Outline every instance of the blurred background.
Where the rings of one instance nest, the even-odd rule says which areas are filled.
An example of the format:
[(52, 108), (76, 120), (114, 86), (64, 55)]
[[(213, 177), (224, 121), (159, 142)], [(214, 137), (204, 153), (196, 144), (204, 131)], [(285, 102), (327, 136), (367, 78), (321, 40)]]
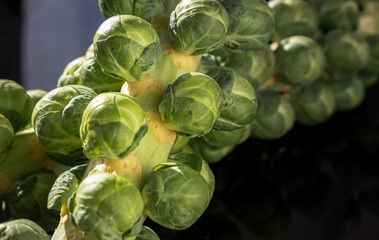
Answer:
[[(367, 90), (366, 99), (360, 107), (350, 112), (336, 114), (326, 123), (316, 127), (307, 127), (296, 125), (290, 133), (281, 139), (274, 141), (266, 141), (251, 139), (240, 145), (226, 158), (212, 166), (215, 173), (217, 182), (216, 193), (207, 211), (194, 226), (185, 231), (179, 232), (165, 230), (151, 222), (149, 223), (163, 240), (178, 239), (252, 240), (261, 239), (290, 240), (379, 240), (379, 141), (379, 84)], [(0, 78), (8, 78), (19, 82), (27, 89), (39, 88), (48, 91), (56, 87), (57, 80), (68, 63), (75, 58), (83, 55), (92, 41), (93, 35), (103, 20), (96, 0), (0, 0)]]
[(0, 49), (2, 60), (0, 63), (0, 78), (6, 78), (18, 81), (27, 89), (32, 89), (37, 88), (49, 91), (56, 87), (57, 81), (66, 66), (69, 62), (77, 57), (84, 55), (87, 49), (92, 42), (93, 36), (104, 18), (99, 11), (97, 0), (66, 0), (62, 1), (58, 0), (2, 0), (0, 3)]

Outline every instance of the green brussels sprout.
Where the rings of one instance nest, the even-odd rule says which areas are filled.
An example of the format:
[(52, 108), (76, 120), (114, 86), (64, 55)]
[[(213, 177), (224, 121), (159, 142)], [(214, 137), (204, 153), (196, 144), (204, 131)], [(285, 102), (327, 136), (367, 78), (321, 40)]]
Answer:
[(61, 87), (69, 85), (82, 85), (82, 83), (78, 75), (78, 70), (84, 61), (84, 56), (81, 56), (77, 58), (68, 63), (63, 72), (59, 78), (57, 83), (57, 87)]
[(143, 206), (143, 202), (141, 194), (136, 186), (128, 181), (124, 178), (110, 173), (100, 172), (95, 172), (90, 173), (79, 185), (75, 194), (70, 197), (68, 204), (68, 209), (70, 218), (74, 226), (91, 237), (101, 240), (117, 239), (122, 240), (124, 234), (132, 228), (142, 216)]
[(195, 152), (200, 154), (204, 159), (206, 161), (210, 164), (213, 164), (220, 161), (221, 160), (235, 149), (235, 145), (224, 145), (223, 147), (217, 148), (209, 146), (204, 140), (203, 138), (194, 138), (190, 140), (189, 145), (191, 148), (191, 150)]
[(182, 230), (192, 226), (203, 213), (207, 207), (211, 199), (210, 186), (206, 180), (201, 174), (199, 169), (195, 169), (190, 166), (177, 162), (168, 162), (157, 165), (150, 174), (147, 182), (142, 191), (145, 206), (144, 210), (146, 214), (150, 219), (164, 227), (176, 230)]
[(109, 18), (101, 24), (94, 37), (93, 42), (94, 53), (97, 61), (104, 73), (129, 82), (136, 82), (148, 76), (154, 68), (154, 66), (162, 51), (158, 36), (151, 24), (139, 17), (128, 15), (119, 15)]
[(295, 89), (289, 93), (295, 110), (296, 116), (296, 120), (300, 123), (306, 125), (316, 125), (324, 122), (332, 116), (336, 109), (336, 104), (333, 91), (329, 85), (317, 81), (311, 84), (311, 85)]
[(215, 122), (220, 115), (223, 102), (222, 90), (214, 79), (202, 73), (193, 72), (181, 76), (166, 88), (161, 104), (159, 106), (159, 110), (162, 120), (169, 129), (190, 137), (200, 136), (208, 132), (212, 129)]
[(85, 159), (83, 152), (79, 129), (81, 124), (83, 111), (89, 103), (96, 95), (94, 91), (88, 87), (76, 85), (67, 86), (56, 88), (45, 95), (36, 105), (32, 115), (32, 125), (40, 142), (50, 155), (60, 162), (67, 165), (76, 165)]
[(335, 30), (330, 32), (325, 36), (323, 45), (327, 63), (326, 66), (327, 71), (332, 74), (336, 78), (342, 77), (340, 78), (348, 77), (355, 74), (364, 68), (368, 62), (369, 58), (370, 52), (369, 46), (367, 42), (364, 38), (357, 34), (344, 31), (340, 29)]
[(8, 153), (10, 147), (13, 142), (14, 138), (15, 135), (14, 130), (11, 124), (7, 118), (0, 114), (0, 163), (5, 159)]
[(313, 37), (316, 33), (318, 29), (319, 19), (318, 13), (315, 7), (311, 4), (305, 1), (301, 0), (272, 0), (268, 2), (273, 12), (275, 19), (275, 29), (274, 36), (275, 40), (279, 41), (282, 39), (287, 38), (292, 36), (301, 35), (309, 37)]
[(344, 81), (336, 81), (332, 84), (332, 88), (334, 92), (336, 101), (336, 105), (337, 111), (349, 111), (359, 106), (363, 102), (365, 95), (365, 88), (364, 84), (360, 79), (356, 77), (351, 77), (353, 78), (344, 79)]
[(217, 67), (210, 70), (207, 74), (208, 75), (217, 81), (224, 93), (224, 101), (225, 105), (222, 109), (220, 115), (214, 124), (214, 128), (229, 131), (242, 128), (251, 123), (255, 116), (257, 108), (257, 104), (255, 91), (251, 84), (246, 79), (242, 77), (234, 70), (222, 67)]
[(75, 192), (84, 175), (87, 165), (83, 164), (72, 168), (64, 172), (57, 178), (52, 186), (48, 195), (47, 202), (47, 208), (50, 209), (60, 210), (64, 203), (66, 203), (71, 195)]
[(105, 74), (97, 62), (97, 61), (93, 52), (93, 45), (91, 45), (86, 54), (81, 66), (78, 70), (77, 73), (83, 85), (92, 88), (96, 93), (109, 92), (119, 92), (122, 86), (125, 82), (118, 78)]
[(83, 114), (80, 130), (80, 135), (83, 144), (84, 154), (90, 159), (106, 158), (113, 159), (123, 158), (127, 156), (138, 146), (141, 139), (147, 131), (147, 128), (144, 111), (134, 99), (126, 94), (113, 92), (115, 93), (103, 93), (94, 98), (88, 105)]
[(134, 15), (139, 17), (148, 21), (152, 20), (155, 17), (159, 16), (163, 13), (164, 9), (164, 0), (122, 0), (124, 1), (118, 0), (99, 0), (98, 2), (100, 10), (102, 14), (105, 18), (109, 18), (113, 16), (120, 15)]
[(282, 94), (272, 91), (264, 91), (262, 92), (258, 92), (257, 95), (259, 105), (258, 106), (257, 115), (255, 119), (251, 125), (251, 131), (252, 137), (266, 140), (277, 139), (283, 136), (289, 132), (294, 125), (295, 121), (295, 111), (293, 106), (289, 100)]
[(22, 240), (26, 239), (31, 240), (50, 240), (50, 237), (39, 225), (32, 221), (27, 219), (19, 219), (10, 221), (0, 223), (0, 238), (4, 240)]
[(248, 80), (253, 86), (255, 90), (257, 90), (264, 86), (267, 81), (274, 71), (276, 62), (274, 53), (268, 45), (262, 49), (253, 51), (249, 51), (244, 54), (234, 53), (228, 56), (225, 61), (225, 66), (232, 68), (237, 71), (240, 75)]
[(320, 10), (320, 27), (325, 31), (329, 31), (336, 28), (343, 29), (349, 31), (355, 31), (358, 25), (359, 11), (358, 4), (352, 0), (333, 0), (331, 1), (325, 1)]
[(294, 36), (281, 40), (279, 45), (275, 52), (278, 76), (280, 80), (290, 84), (303, 86), (311, 83), (319, 78), (324, 71), (325, 63), (325, 56), (322, 47), (314, 40), (308, 37), (302, 36)]
[(31, 89), (26, 91), (29, 96), (31, 99), (34, 105), (35, 106), (40, 99), (44, 97), (47, 93), (45, 90), (39, 89)]
[(379, 35), (376, 35), (369, 37), (367, 40), (368, 43), (370, 48), (370, 53), (368, 62), (366, 67), (367, 69), (368, 70), (376, 74), (379, 74)]
[(274, 31), (275, 20), (272, 11), (265, 0), (218, 0), (223, 5), (227, 12), (229, 17), (229, 26), (227, 34), (225, 38), (225, 43), (224, 47), (231, 50), (240, 50), (244, 51), (261, 49), (267, 45), (271, 39)]
[(249, 125), (244, 128), (242, 128), (230, 131), (218, 130), (213, 130), (210, 132), (206, 134), (201, 137), (206, 144), (213, 148), (221, 148), (225, 146), (233, 145), (237, 145), (240, 144), (249, 137), (250, 133), (250, 129)]
[(29, 219), (37, 223), (48, 232), (53, 231), (59, 223), (59, 211), (47, 209), (47, 198), (49, 191), (57, 177), (53, 172), (47, 171), (40, 171), (20, 180), (13, 182), (5, 197), (5, 203), (7, 211), (9, 214), (10, 219), (17, 219), (22, 218)]
[(215, 179), (214, 175), (209, 166), (207, 162), (203, 159), (201, 155), (196, 153), (190, 152), (192, 153), (185, 152), (181, 152), (183, 153), (178, 153), (169, 155), (168, 160), (168, 162), (173, 162), (183, 164), (189, 166), (198, 172), (199, 172), (202, 177), (206, 180), (209, 185), (209, 193), (212, 198), (214, 192), (215, 186)]
[(160, 240), (160, 239), (156, 233), (150, 228), (146, 226), (143, 226), (141, 232), (136, 236), (135, 240)]
[(5, 79), (0, 79), (0, 114), (7, 118), (12, 125), (15, 133), (27, 126), (30, 122), (30, 118), (34, 107), (33, 103), (31, 99), (24, 88), (20, 85), (14, 81)]
[(192, 55), (200, 55), (211, 51), (222, 46), (228, 29), (229, 21), (228, 14), (222, 5), (216, 0), (194, 0), (190, 1), (180, 1), (170, 16), (170, 24), (169, 29), (171, 38), (172, 38), (176, 48), (184, 53)]

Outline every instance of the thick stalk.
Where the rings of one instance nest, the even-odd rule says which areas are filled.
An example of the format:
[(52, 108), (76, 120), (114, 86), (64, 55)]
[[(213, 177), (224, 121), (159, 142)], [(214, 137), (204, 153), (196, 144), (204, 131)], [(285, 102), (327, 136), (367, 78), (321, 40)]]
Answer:
[(14, 141), (8, 154), (4, 161), (0, 162), (0, 199), (6, 192), (12, 181), (14, 180), (23, 178), (39, 170), (44, 169), (49, 170), (53, 170), (61, 165), (50, 159), (47, 153), (39, 142), (37, 137), (32, 129), (27, 129), (27, 130), (17, 133), (15, 137)]

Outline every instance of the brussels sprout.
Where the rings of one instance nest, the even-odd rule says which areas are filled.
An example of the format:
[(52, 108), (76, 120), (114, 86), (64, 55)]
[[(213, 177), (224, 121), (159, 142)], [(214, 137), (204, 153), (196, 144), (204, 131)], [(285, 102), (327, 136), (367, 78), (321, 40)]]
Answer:
[(49, 191), (57, 177), (53, 172), (45, 171), (41, 171), (27, 177), (24, 179), (13, 182), (5, 198), (5, 202), (7, 210), (11, 219), (25, 218), (36, 222), (48, 232), (53, 231), (59, 223), (59, 212), (54, 210), (47, 210), (47, 198)]
[(229, 26), (224, 45), (227, 49), (234, 50), (240, 50), (244, 51), (251, 50), (257, 50), (266, 46), (271, 39), (274, 31), (274, 17), (272, 11), (265, 0), (218, 0), (223, 5), (227, 12), (229, 17)]
[(40, 142), (50, 155), (60, 162), (67, 165), (76, 165), (84, 159), (82, 147), (82, 143), (80, 138), (79, 131), (83, 112), (87, 105), (96, 95), (94, 91), (88, 87), (76, 85), (70, 85), (54, 89), (51, 91), (37, 103), (32, 115), (32, 125)]
[(11, 124), (7, 118), (0, 114), (0, 163), (6, 158), (8, 151), (14, 139), (14, 130)]
[(186, 135), (189, 137), (193, 137), (202, 135), (210, 131), (221, 112), (221, 108), (223, 104), (222, 90), (214, 79), (204, 74), (195, 72), (182, 75), (180, 77), (167, 87), (164, 93), (163, 100), (159, 106), (159, 111), (162, 119), (168, 128), (175, 131), (180, 134)]
[(31, 99), (24, 88), (14, 81), (5, 79), (0, 79), (0, 114), (7, 118), (12, 125), (15, 133), (27, 126), (30, 122), (30, 118), (34, 107), (33, 103)]
[(81, 181), (84, 175), (87, 165), (83, 164), (72, 168), (64, 172), (57, 178), (52, 186), (48, 195), (47, 202), (47, 208), (50, 209), (60, 210), (63, 205), (76, 190), (78, 185)]
[(309, 3), (302, 0), (272, 0), (268, 2), (273, 12), (275, 19), (275, 31), (274, 36), (275, 40), (279, 41), (282, 39), (287, 38), (292, 36), (301, 35), (309, 37), (313, 37), (318, 30), (319, 18), (317, 10), (315, 9), (313, 5)]
[(136, 236), (135, 240), (160, 240), (160, 239), (156, 233), (150, 228), (146, 226), (143, 226), (141, 232)]
[(81, 56), (77, 58), (68, 63), (58, 80), (57, 87), (61, 87), (69, 85), (81, 85), (82, 83), (78, 75), (78, 73), (77, 71), (84, 61), (84, 56)]
[(326, 58), (326, 69), (336, 78), (343, 77), (347, 77), (355, 74), (359, 71), (363, 69), (366, 65), (369, 59), (369, 46), (366, 40), (362, 37), (357, 34), (344, 31), (340, 29), (335, 30), (330, 32), (325, 36), (323, 45)]
[(162, 14), (164, 10), (164, 0), (99, 0), (98, 2), (100, 10), (104, 17), (107, 18), (118, 15), (134, 15), (149, 21), (154, 18)]
[(68, 208), (70, 218), (75, 227), (83, 231), (88, 235), (98, 240), (118, 239), (123, 240), (122, 236), (135, 225), (142, 215), (143, 205), (141, 194), (136, 186), (125, 179), (119, 176), (110, 173), (98, 172), (91, 172), (80, 184), (75, 194), (69, 199)]
[(200, 173), (201, 176), (206, 180), (209, 185), (209, 193), (212, 198), (212, 194), (213, 195), (215, 187), (215, 177), (208, 164), (202, 157), (200, 154), (194, 153), (183, 152), (181, 153), (173, 154), (168, 156), (168, 162), (173, 162), (183, 164), (189, 166), (193, 169)]
[(261, 50), (249, 51), (244, 54), (234, 53), (227, 57), (225, 61), (225, 66), (232, 68), (237, 71), (240, 75), (248, 80), (253, 86), (255, 90), (260, 89), (267, 81), (274, 71), (275, 67), (275, 55), (268, 45)]
[(210, 164), (212, 164), (220, 161), (221, 160), (231, 152), (235, 149), (235, 145), (224, 145), (223, 147), (219, 148), (215, 148), (210, 146), (205, 142), (203, 138), (195, 138), (190, 140), (189, 144), (191, 148), (191, 150), (195, 152), (200, 154), (204, 159), (206, 161)]
[(4, 240), (21, 240), (25, 239), (32, 240), (48, 240), (51, 238), (50, 237), (39, 225), (32, 221), (27, 219), (16, 219), (18, 220), (14, 220), (6, 222), (0, 223), (0, 238)]
[(357, 107), (363, 102), (365, 95), (365, 89), (364, 84), (361, 80), (356, 77), (352, 77), (354, 78), (344, 79), (344, 81), (336, 81), (332, 84), (332, 88), (334, 92), (336, 101), (336, 106), (338, 111), (349, 111)]
[(154, 66), (161, 53), (161, 47), (158, 36), (153, 27), (146, 21), (138, 17), (129, 15), (119, 15), (107, 19), (99, 28), (94, 36), (93, 45), (95, 56), (97, 62), (105, 73), (116, 78), (119, 78), (129, 82), (136, 82), (149, 75), (154, 68)]
[(292, 128), (295, 122), (295, 112), (294, 108), (288, 99), (283, 95), (273, 91), (257, 92), (258, 104), (259, 102), (256, 118), (251, 125), (251, 131), (252, 137), (269, 140), (272, 139), (277, 139), (283, 136), (289, 132)]
[(349, 31), (355, 31), (358, 25), (359, 10), (358, 5), (355, 1), (351, 0), (333, 0), (331, 1), (325, 1), (320, 10), (320, 27), (325, 31), (329, 31), (338, 28), (343, 29)]
[(214, 128), (229, 131), (242, 128), (251, 123), (255, 116), (257, 108), (257, 104), (255, 91), (251, 84), (246, 79), (242, 77), (235, 71), (231, 69), (221, 67), (217, 67), (210, 70), (207, 74), (218, 82), (224, 93), (224, 103), (227, 105), (222, 108), (221, 113), (214, 125)]
[(325, 56), (322, 47), (315, 41), (309, 37), (301, 36), (294, 36), (281, 40), (279, 45), (275, 52), (277, 65), (277, 71), (279, 79), (285, 82), (295, 85), (300, 85), (302, 86), (307, 85), (318, 79), (324, 71), (325, 63)]
[(125, 82), (118, 78), (105, 74), (97, 62), (95, 56), (93, 52), (93, 47), (90, 47), (88, 50), (80, 68), (77, 70), (77, 74), (80, 78), (82, 85), (92, 88), (96, 93), (109, 92), (119, 92), (122, 86)]
[(369, 37), (367, 40), (368, 43), (370, 48), (370, 54), (368, 62), (366, 68), (370, 71), (374, 73), (379, 74), (379, 35), (376, 35)]
[(170, 19), (170, 24), (169, 29), (171, 38), (172, 38), (176, 48), (187, 54), (194, 55), (204, 54), (222, 46), (228, 29), (229, 21), (228, 14), (221, 4), (216, 0), (194, 0), (190, 1), (181, 1), (172, 13)]
[(44, 97), (47, 93), (45, 90), (39, 89), (31, 89), (26, 91), (29, 96), (34, 104), (34, 107), (40, 99)]
[(126, 94), (113, 92), (115, 93), (103, 93), (94, 98), (88, 105), (83, 114), (80, 130), (80, 134), (83, 144), (84, 154), (91, 159), (105, 158), (114, 159), (124, 158), (137, 147), (141, 139), (145, 134), (147, 130), (144, 111), (136, 101)]
[(310, 85), (302, 88), (298, 88), (290, 92), (290, 96), (295, 110), (296, 116), (296, 120), (302, 124), (307, 125), (316, 125), (324, 122), (332, 116), (336, 109), (336, 104), (333, 91), (329, 85), (316, 81)]
[(169, 162), (160, 164), (153, 169), (142, 191), (145, 206), (144, 210), (147, 216), (155, 222), (167, 228), (177, 230), (182, 230), (192, 226), (203, 213), (207, 207), (211, 198), (209, 185), (199, 172), (191, 167), (180, 163)]
[(217, 130), (213, 130), (210, 132), (206, 134), (201, 137), (206, 144), (213, 148), (221, 148), (225, 146), (241, 144), (249, 135), (250, 134), (250, 130), (249, 125), (244, 128), (242, 128), (235, 130), (229, 131)]

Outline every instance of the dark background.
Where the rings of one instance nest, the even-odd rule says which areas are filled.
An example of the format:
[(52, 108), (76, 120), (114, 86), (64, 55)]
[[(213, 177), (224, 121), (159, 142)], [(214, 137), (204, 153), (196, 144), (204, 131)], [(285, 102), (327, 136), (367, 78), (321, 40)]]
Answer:
[[(229, 155), (218, 163), (211, 165), (216, 177), (216, 192), (208, 209), (198, 222), (188, 230), (177, 232), (164, 229), (151, 222), (147, 222), (160, 236), (162, 240), (179, 239), (212, 239), (221, 240), (228, 239), (319, 240), (379, 240), (379, 104), (379, 84), (367, 89), (365, 101), (360, 107), (351, 112), (335, 114), (328, 122), (319, 126), (307, 127), (296, 125), (292, 131), (284, 137), (275, 141), (266, 141), (251, 139), (240, 145)], [(57, 80), (67, 63), (77, 57), (83, 55), (90, 44), (94, 33), (103, 20), (98, 10), (97, 0), (68, 0), (60, 1), (28, 0), (23, 3), (19, 0), (1, 0), (0, 5), (0, 77), (18, 81), (27, 89), (39, 88), (49, 90), (55, 88)]]

